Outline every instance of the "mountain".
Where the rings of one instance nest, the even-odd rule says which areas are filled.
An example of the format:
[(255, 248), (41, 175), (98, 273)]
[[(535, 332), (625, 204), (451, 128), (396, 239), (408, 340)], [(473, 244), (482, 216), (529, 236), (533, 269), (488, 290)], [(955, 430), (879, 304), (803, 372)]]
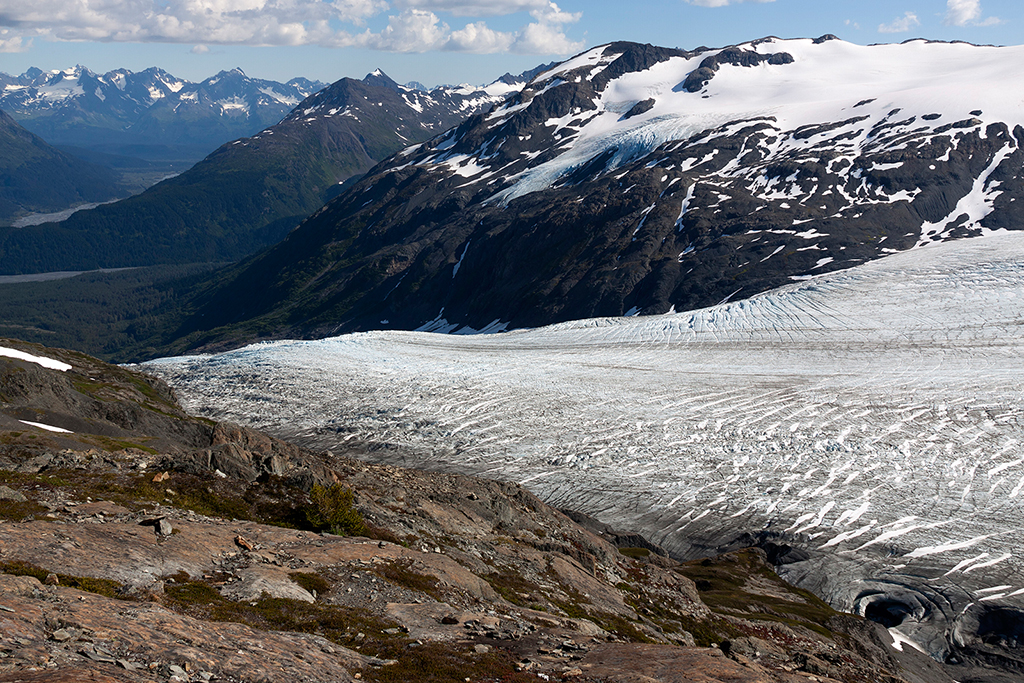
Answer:
[(71, 352), (2, 339), (0, 347), (0, 631), (5, 681), (251, 681), (311, 683), (413, 681), (424, 683), (563, 680), (666, 683), (695, 680), (741, 683), (796, 683), (807, 680), (898, 683), (953, 683), (937, 664), (912, 648), (896, 649), (883, 625), (837, 611), (775, 576), (763, 551), (752, 549), (683, 564), (643, 538), (546, 505), (520, 484), (361, 463), (356, 450), (311, 451), (244, 427), (193, 417), (181, 409), (168, 385), (148, 375)]
[(156, 67), (136, 73), (122, 68), (99, 75), (82, 66), (67, 69), (47, 72), (33, 67), (20, 76), (0, 75), (0, 105), (29, 130), (56, 145), (74, 147), (98, 153), (139, 158), (150, 161), (197, 161), (226, 141), (252, 134), (280, 121), (298, 103), (325, 85), (299, 77), (285, 83), (247, 77), (240, 69), (224, 71), (199, 83), (182, 80)]
[(439, 88), (427, 93), (401, 87), (379, 70), (360, 80), (345, 78), (303, 100), (281, 122), (253, 136), (225, 144), (189, 170), (124, 201), (77, 213), (61, 223), (0, 232), (0, 274), (191, 262), (236, 260), (277, 241), (339, 191), (339, 184), (364, 173), (382, 159), (412, 142), (427, 139), (517, 91), (515, 83), (497, 82), (483, 89), (469, 87)]
[(689, 52), (624, 42), (596, 47), (538, 75), (517, 95), (424, 144), (411, 146), (382, 163), (271, 250), (238, 267), (210, 292), (182, 334), (194, 343), (237, 343), (261, 336), (316, 337), (367, 329), (479, 330), (537, 326), (572, 319), (700, 308), (906, 249), (1022, 225), (1024, 113), (1012, 94), (1024, 80), (1016, 65), (1024, 49), (924, 42), (861, 47), (826, 36), (816, 40), (762, 40), (722, 49)]
[(118, 184), (115, 174), (107, 169), (87, 162), (58, 150), (25, 129), (0, 109), (0, 223), (7, 223), (23, 214), (41, 212), (59, 212), (77, 204), (106, 201), (125, 194), (124, 188)]

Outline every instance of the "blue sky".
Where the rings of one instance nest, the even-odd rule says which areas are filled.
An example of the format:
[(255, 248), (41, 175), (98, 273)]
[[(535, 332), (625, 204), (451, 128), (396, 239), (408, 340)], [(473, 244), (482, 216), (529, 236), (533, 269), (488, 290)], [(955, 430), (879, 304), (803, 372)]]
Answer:
[(345, 76), (361, 77), (379, 66), (400, 82), (417, 80), (429, 85), (464, 82), (485, 83), (508, 71), (515, 73), (607, 41), (627, 40), (673, 47), (724, 46), (765, 36), (814, 37), (830, 32), (854, 43), (898, 42), (915, 37), (997, 44), (1024, 44), (1024, 4), (1018, 0), (659, 0), (640, 2), (597, 0), (403, 0), (0, 0), (0, 71), (16, 75), (33, 66), (49, 70), (82, 64), (99, 73), (121, 67), (137, 71), (155, 65), (179, 77), (198, 81), (223, 69), (240, 67), (251, 76), (283, 80), (299, 75), (330, 82)]

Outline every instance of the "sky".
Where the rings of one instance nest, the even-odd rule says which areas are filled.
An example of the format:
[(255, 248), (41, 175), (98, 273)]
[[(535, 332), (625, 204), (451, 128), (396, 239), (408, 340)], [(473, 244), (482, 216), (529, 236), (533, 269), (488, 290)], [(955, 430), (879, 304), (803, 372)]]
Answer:
[(591, 46), (622, 39), (690, 50), (696, 46), (721, 47), (771, 35), (784, 38), (815, 37), (828, 33), (858, 44), (897, 42), (914, 38), (1006, 45), (1024, 44), (1024, 3), (1019, 0), (657, 0), (626, 2), (619, 0), (460, 0), (0, 0), (0, 71), (17, 76), (32, 66), (51, 71), (81, 64), (100, 74), (120, 67), (138, 71), (156, 65), (181, 78), (197, 81), (237, 66), (250, 76), (282, 81), (298, 76), (330, 82), (346, 76), (359, 78), (379, 67), (399, 82), (419, 81), (429, 86), (445, 83), (487, 83), (507, 72), (518, 73), (543, 63), (564, 59)]

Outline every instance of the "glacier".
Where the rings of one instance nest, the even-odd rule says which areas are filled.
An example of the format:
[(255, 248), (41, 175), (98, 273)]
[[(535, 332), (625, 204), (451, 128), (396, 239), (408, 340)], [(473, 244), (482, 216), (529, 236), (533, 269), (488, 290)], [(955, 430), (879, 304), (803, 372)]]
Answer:
[(245, 423), (309, 446), (395, 464), (454, 471), (520, 482), (551, 504), (584, 512), (620, 528), (639, 531), (679, 557), (697, 557), (745, 543), (772, 544), (782, 576), (823, 596), (837, 608), (869, 615), (885, 609), (893, 616), (894, 644), (910, 643), (942, 660), (992, 605), (1024, 608), (1024, 365), (1024, 234), (1003, 231), (965, 240), (932, 243), (858, 266), (808, 278), (746, 300), (686, 313), (573, 321), (538, 329), (465, 336), (379, 331), (318, 340), (265, 342), (221, 354), (158, 359), (143, 366), (175, 386), (187, 408), (199, 415)]

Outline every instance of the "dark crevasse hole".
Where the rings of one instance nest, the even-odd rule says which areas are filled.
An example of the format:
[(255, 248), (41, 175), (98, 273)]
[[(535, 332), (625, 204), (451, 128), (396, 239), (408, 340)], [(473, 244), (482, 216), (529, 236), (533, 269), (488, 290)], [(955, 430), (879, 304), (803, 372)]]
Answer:
[(978, 636), (985, 644), (1014, 648), (1024, 645), (1024, 613), (1019, 610), (1010, 608), (995, 608), (986, 611), (979, 619), (978, 630)]
[(901, 602), (889, 600), (881, 600), (870, 603), (866, 608), (865, 613), (865, 618), (883, 625), (887, 628), (891, 628), (900, 625), (913, 611), (911, 608)]

